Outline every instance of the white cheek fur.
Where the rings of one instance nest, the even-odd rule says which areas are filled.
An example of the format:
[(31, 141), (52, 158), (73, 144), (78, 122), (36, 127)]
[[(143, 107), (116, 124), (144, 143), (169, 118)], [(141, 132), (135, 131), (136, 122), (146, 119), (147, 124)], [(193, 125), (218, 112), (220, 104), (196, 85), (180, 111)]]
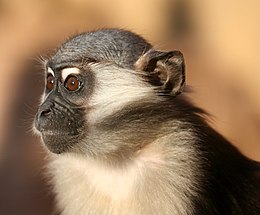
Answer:
[(112, 114), (117, 111), (123, 108), (128, 104), (139, 100), (152, 98), (155, 99), (154, 93), (154, 89), (148, 84), (141, 80), (141, 78), (136, 75), (135, 71), (124, 69), (125, 71), (121, 68), (119, 72), (118, 67), (110, 65), (106, 67), (96, 64), (91, 65), (93, 71), (97, 71), (95, 74), (96, 82), (96, 86), (93, 95), (92, 95), (89, 103), (93, 110), (89, 115), (89, 121), (95, 123), (101, 120), (105, 117)]

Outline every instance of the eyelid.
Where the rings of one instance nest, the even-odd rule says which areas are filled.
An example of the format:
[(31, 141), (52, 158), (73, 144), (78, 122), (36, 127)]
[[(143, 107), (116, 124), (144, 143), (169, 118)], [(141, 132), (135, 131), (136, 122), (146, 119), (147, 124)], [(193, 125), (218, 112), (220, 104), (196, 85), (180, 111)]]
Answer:
[(47, 69), (47, 77), (50, 73), (54, 78), (55, 76), (54, 71), (49, 67)]
[(69, 68), (65, 68), (61, 70), (61, 76), (63, 81), (65, 82), (67, 78), (71, 75), (77, 76), (78, 77), (77, 75), (81, 73), (81, 70), (79, 68), (75, 67), (71, 67)]

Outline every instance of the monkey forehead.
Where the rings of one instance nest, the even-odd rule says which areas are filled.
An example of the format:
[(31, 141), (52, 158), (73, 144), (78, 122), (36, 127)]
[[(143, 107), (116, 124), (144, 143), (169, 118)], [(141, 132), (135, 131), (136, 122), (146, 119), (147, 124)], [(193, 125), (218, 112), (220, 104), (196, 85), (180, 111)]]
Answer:
[(56, 53), (51, 60), (55, 65), (62, 64), (69, 62), (79, 62), (86, 63), (85, 61), (95, 62), (106, 61), (113, 62), (124, 68), (133, 68), (134, 64), (140, 56), (151, 48), (151, 45), (141, 37), (131, 32), (122, 30), (114, 29), (105, 29), (96, 31), (80, 34), (65, 42)]

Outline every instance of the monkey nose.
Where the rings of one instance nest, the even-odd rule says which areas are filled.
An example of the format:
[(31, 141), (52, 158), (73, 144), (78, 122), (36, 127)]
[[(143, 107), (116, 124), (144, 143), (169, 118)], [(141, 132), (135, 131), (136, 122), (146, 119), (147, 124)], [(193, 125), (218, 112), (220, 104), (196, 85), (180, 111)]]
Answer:
[(37, 128), (40, 132), (41, 131), (48, 126), (50, 120), (52, 115), (52, 107), (55, 105), (51, 103), (47, 103), (49, 104), (44, 104), (40, 107), (36, 116), (35, 124), (36, 130)]

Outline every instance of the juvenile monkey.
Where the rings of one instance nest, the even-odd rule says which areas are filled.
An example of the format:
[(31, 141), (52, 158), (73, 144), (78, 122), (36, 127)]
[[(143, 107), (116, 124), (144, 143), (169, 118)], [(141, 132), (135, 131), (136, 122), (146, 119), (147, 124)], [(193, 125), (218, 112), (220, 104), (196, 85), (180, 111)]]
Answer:
[(46, 64), (46, 86), (42, 101), (35, 119), (35, 126), (40, 134), (44, 144), (50, 152), (50, 160), (48, 167), (57, 201), (57, 205), (62, 215), (204, 215), (246, 215), (256, 215), (260, 213), (259, 179), (257, 175), (259, 164), (246, 158), (224, 138), (209, 126), (204, 119), (204, 112), (190, 103), (183, 94), (179, 95), (183, 90), (185, 83), (185, 67), (182, 53), (178, 51), (163, 52), (155, 49), (141, 37), (128, 31), (113, 29), (105, 29), (78, 35), (63, 43), (54, 56), (50, 58)]

